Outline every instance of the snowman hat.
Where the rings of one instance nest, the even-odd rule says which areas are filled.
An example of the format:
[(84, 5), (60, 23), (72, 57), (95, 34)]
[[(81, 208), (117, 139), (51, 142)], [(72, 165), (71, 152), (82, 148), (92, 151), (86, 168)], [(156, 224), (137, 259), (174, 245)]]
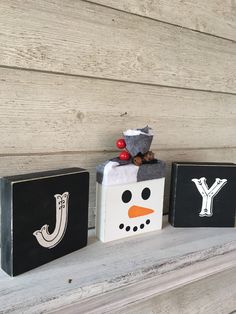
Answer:
[[(163, 178), (165, 175), (165, 164), (162, 160), (155, 159), (155, 162), (150, 163), (146, 163), (139, 166), (132, 163), (132, 158), (128, 158), (128, 160), (122, 160), (118, 157), (108, 160), (101, 164), (96, 167), (97, 173), (97, 182), (101, 184), (106, 186), (126, 184), (148, 180)], [(152, 129), (147, 126), (146, 127), (132, 130), (130, 129), (123, 132), (126, 148), (129, 154), (133, 157), (139, 154), (144, 154), (148, 152), (150, 148), (153, 138), (153, 134)]]
[(129, 129), (124, 132), (123, 133), (126, 144), (126, 148), (131, 155), (133, 157), (140, 153), (144, 154), (150, 150), (151, 145), (153, 138), (153, 134), (152, 129), (147, 126), (146, 127), (139, 129)]

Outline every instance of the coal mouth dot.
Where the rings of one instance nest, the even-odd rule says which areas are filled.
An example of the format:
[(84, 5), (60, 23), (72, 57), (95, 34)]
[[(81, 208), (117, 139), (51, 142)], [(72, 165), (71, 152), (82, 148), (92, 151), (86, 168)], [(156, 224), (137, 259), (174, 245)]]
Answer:
[[(140, 228), (140, 229), (144, 229), (146, 227), (144, 226), (146, 225), (144, 224), (149, 225), (150, 223), (150, 219), (148, 219), (145, 221), (145, 224), (143, 223), (139, 225), (141, 226), (137, 227), (139, 226), (134, 226), (132, 230), (135, 232)], [(131, 229), (131, 227), (129, 225), (125, 227), (125, 226), (122, 222), (119, 226), (119, 229), (122, 229), (120, 230), (125, 229), (128, 233)]]

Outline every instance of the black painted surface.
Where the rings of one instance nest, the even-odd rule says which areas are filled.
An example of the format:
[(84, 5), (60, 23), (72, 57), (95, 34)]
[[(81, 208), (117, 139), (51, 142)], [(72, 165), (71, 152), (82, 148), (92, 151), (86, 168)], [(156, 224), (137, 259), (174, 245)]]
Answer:
[[(88, 213), (88, 201), (89, 175), (87, 171), (79, 168), (71, 168), (52, 172), (47, 172), (23, 176), (7, 177), (2, 179), (2, 268), (10, 275), (15, 276), (83, 247), (87, 245)], [(45, 224), (49, 225), (49, 233), (54, 232), (56, 221), (56, 205), (55, 194), (62, 194), (65, 192), (69, 192), (68, 209), (68, 220), (64, 235), (59, 243), (54, 247), (50, 248), (46, 248), (40, 245), (33, 233), (41, 228)], [(11, 234), (11, 223), (13, 227)]]
[[(171, 186), (170, 201), (169, 222), (176, 227), (234, 227), (235, 221), (236, 199), (235, 195), (236, 189), (236, 165), (231, 163), (189, 163), (173, 162), (172, 167)], [(202, 197), (192, 179), (194, 178), (199, 179), (204, 176), (209, 189), (214, 183), (216, 178), (227, 179), (227, 183), (222, 187), (218, 193), (213, 199), (213, 215), (210, 217), (200, 217), (199, 215), (202, 205)]]
[(7, 180), (1, 179), (1, 265), (2, 267), (8, 274), (12, 274), (13, 270), (12, 266), (12, 245), (11, 241), (12, 237), (11, 232), (11, 220), (12, 222), (11, 213), (11, 202), (8, 200), (11, 200), (12, 195), (12, 191), (11, 186)]

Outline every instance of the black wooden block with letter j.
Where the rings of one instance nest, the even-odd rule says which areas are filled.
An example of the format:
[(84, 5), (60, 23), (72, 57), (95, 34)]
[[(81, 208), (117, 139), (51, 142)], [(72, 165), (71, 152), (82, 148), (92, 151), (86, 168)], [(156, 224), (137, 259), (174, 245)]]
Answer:
[(69, 168), (67, 169), (7, 177), (2, 178), (1, 185), (1, 200), (2, 204), (1, 227), (1, 265), (3, 270), (11, 276), (17, 275), (41, 265), (83, 247), (87, 244), (88, 212), (88, 197), (89, 175), (86, 170), (79, 168)]
[(176, 227), (235, 227), (236, 192), (236, 164), (230, 163), (200, 163), (174, 162), (172, 165), (171, 192), (170, 203), (169, 222)]

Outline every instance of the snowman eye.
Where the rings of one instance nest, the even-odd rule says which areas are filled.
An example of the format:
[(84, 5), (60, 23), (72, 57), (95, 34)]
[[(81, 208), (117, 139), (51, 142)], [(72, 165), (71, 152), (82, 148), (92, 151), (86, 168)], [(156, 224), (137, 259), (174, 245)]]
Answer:
[(150, 189), (146, 187), (147, 188), (144, 188), (141, 195), (144, 200), (146, 200), (150, 197), (151, 193)]
[(122, 200), (124, 203), (128, 203), (131, 199), (132, 198), (132, 194), (131, 191), (127, 190), (123, 192), (122, 196)]

